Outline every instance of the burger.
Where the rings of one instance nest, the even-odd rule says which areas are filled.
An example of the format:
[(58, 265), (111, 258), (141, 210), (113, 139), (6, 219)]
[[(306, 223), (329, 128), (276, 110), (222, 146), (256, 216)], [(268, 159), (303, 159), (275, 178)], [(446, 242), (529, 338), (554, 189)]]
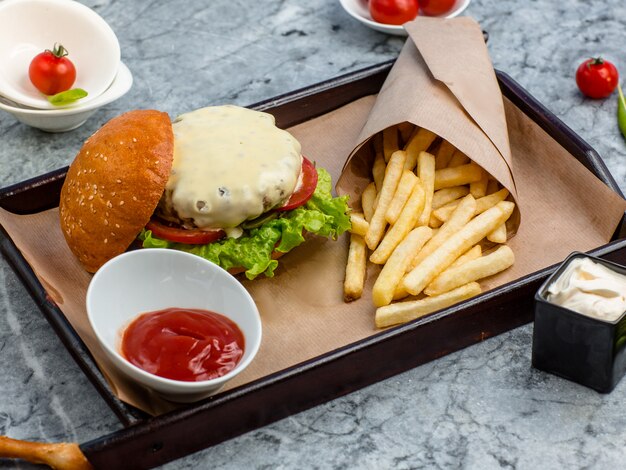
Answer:
[(306, 236), (315, 235), (335, 238), (350, 228), (347, 197), (332, 197), (330, 174), (301, 155), (300, 144), (291, 134), (276, 127), (273, 115), (235, 106), (214, 106), (186, 113), (171, 122), (167, 114), (156, 110), (131, 111), (112, 119), (86, 141), (69, 168), (61, 193), (59, 211), (61, 227), (69, 247), (88, 272), (94, 272), (107, 261), (136, 244), (144, 247), (178, 249), (203, 257), (234, 273), (243, 272), (250, 280), (261, 274), (272, 277), (278, 263), (276, 258), (304, 242)]

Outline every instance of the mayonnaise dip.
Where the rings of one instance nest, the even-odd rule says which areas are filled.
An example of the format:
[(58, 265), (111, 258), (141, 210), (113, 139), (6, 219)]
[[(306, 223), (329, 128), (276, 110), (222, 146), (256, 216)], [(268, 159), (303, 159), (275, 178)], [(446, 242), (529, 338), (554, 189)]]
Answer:
[(613, 321), (619, 318), (626, 310), (626, 276), (620, 274), (599, 263), (587, 258), (575, 258), (568, 265), (561, 275), (552, 283), (547, 292), (547, 300), (561, 306), (593, 318), (609, 321)]
[(297, 185), (302, 164), (300, 143), (289, 133), (276, 127), (274, 117), (269, 114), (235, 106), (226, 105), (202, 108), (179, 116), (173, 123), (175, 142), (173, 166), (159, 209), (166, 220), (179, 220), (201, 228), (234, 228), (246, 220), (255, 218), (272, 208), (282, 204), (290, 197)]

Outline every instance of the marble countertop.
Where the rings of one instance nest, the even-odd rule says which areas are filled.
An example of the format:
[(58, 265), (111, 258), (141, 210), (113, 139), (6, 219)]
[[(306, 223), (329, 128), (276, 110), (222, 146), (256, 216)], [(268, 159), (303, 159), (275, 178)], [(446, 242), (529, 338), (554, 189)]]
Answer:
[[(607, 396), (531, 368), (532, 325), (527, 325), (392, 378), (174, 462), (163, 468), (410, 468), (616, 468), (622, 466), (626, 436), (626, 380)], [(0, 186), (10, 185), (69, 164), (82, 141), (110, 118), (128, 109), (156, 107), (173, 115), (202, 106), (227, 102), (246, 105), (395, 57), (405, 39), (372, 31), (349, 17), (335, 0), (266, 0), (258, 3), (239, 0), (133, 2), (129, 0), (91, 0), (85, 1), (110, 23), (120, 39), (123, 60), (134, 73), (134, 86), (126, 96), (104, 108), (79, 129), (65, 134), (46, 134), (19, 123), (6, 113), (0, 113)], [(585, 58), (600, 54), (626, 71), (626, 4), (621, 0), (474, 0), (467, 11), (490, 33), (489, 48), (495, 67), (508, 73), (599, 152), (622, 190), (626, 191), (626, 144), (616, 125), (616, 96), (598, 102), (581, 97), (573, 80), (576, 67)], [(83, 442), (118, 430), (122, 426), (70, 357), (6, 261), (0, 261), (0, 434), (22, 439)], [(29, 468), (26, 464), (0, 461), (0, 468)]]

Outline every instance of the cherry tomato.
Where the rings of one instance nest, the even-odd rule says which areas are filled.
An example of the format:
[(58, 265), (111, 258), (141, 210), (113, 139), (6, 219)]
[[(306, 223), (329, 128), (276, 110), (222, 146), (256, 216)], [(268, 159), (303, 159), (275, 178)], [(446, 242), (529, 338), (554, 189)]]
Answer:
[(369, 10), (374, 21), (385, 24), (400, 25), (412, 20), (418, 15), (419, 7), (418, 0), (369, 0)]
[(312, 196), (317, 186), (318, 178), (317, 172), (313, 164), (303, 156), (302, 173), (302, 183), (298, 189), (293, 193), (288, 201), (282, 206), (275, 209), (278, 211), (283, 211), (292, 210), (306, 203)]
[(76, 70), (73, 63), (67, 58), (68, 52), (61, 44), (55, 44), (53, 50), (47, 50), (35, 56), (31, 62), (29, 68), (29, 77), (34, 86), (41, 92), (46, 95), (53, 95), (70, 89), (74, 83), (76, 78)]
[(608, 97), (615, 89), (618, 83), (619, 75), (615, 65), (599, 57), (589, 59), (583, 62), (578, 68), (576, 74), (576, 83), (583, 94), (591, 98), (598, 99)]
[(226, 233), (222, 230), (217, 229), (213, 230), (189, 229), (164, 223), (156, 218), (152, 218), (148, 223), (145, 228), (151, 231), (154, 236), (173, 242), (198, 245), (211, 243), (225, 237)]
[(423, 14), (429, 16), (438, 16), (443, 15), (449, 12), (455, 6), (456, 0), (420, 0), (419, 2), (420, 8)]

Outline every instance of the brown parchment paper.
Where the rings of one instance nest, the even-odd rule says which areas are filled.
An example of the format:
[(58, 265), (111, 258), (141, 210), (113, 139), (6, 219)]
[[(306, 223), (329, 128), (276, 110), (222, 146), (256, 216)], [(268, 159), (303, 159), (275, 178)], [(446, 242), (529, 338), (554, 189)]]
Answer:
[[(512, 166), (512, 160), (503, 101), (497, 80), (479, 24), (471, 18), (463, 17), (443, 20), (438, 18), (420, 17), (404, 25), (409, 37), (383, 86), (345, 166), (345, 170), (337, 184), (338, 193), (350, 195), (353, 201), (357, 200), (370, 179), (367, 168), (371, 168), (374, 156), (369, 145), (365, 145), (371, 137), (388, 127), (407, 121), (431, 131), (448, 141), (485, 169), (510, 191), (512, 197), (520, 207)], [(508, 224), (509, 236), (513, 235), (520, 222), (520, 211), (518, 207)], [(358, 201), (353, 207), (359, 208)]]

